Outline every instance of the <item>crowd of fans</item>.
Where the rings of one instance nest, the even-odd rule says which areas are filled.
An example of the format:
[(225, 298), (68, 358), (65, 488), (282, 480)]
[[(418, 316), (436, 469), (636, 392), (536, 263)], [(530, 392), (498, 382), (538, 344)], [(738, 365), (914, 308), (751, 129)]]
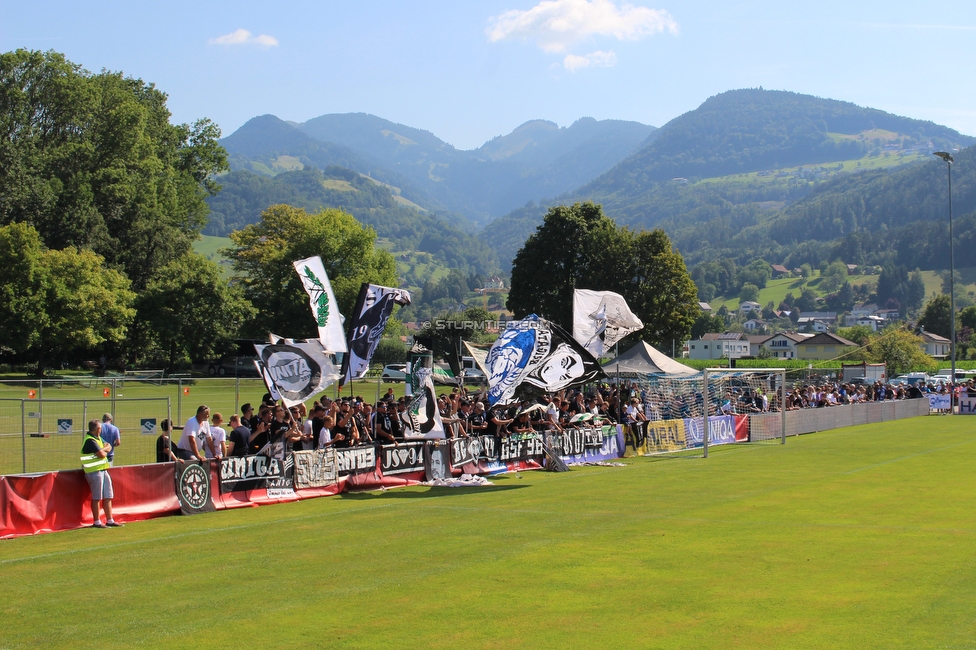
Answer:
[[(316, 400), (309, 412), (304, 404), (288, 409), (266, 395), (256, 410), (248, 403), (225, 422), (223, 416), (202, 405), (182, 428), (164, 419), (157, 443), (157, 462), (198, 460), (258, 454), (281, 458), (288, 452), (379, 443), (397, 445), (411, 438), (413, 422), (408, 412), (408, 398), (395, 398), (393, 389), (374, 404), (357, 397)], [(620, 422), (629, 426), (642, 422), (702, 416), (703, 402), (700, 385), (687, 381), (666, 386), (625, 381), (619, 385), (603, 384), (545, 394), (510, 405), (489, 407), (485, 388), (468, 392), (463, 386), (438, 396), (437, 406), (448, 437), (482, 435), (511, 436)], [(953, 388), (945, 384), (907, 384), (832, 382), (788, 385), (785, 408), (792, 410), (925, 397), (929, 394), (948, 393)], [(710, 415), (776, 412), (780, 410), (779, 391), (764, 385), (733, 385), (711, 395)], [(956, 388), (976, 394), (976, 384), (971, 381)], [(182, 429), (177, 442), (170, 438), (174, 429)]]

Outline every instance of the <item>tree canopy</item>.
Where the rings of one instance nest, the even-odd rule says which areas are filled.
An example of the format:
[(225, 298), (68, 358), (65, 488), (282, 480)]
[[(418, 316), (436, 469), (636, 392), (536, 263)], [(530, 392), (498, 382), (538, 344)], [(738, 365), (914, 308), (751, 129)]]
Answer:
[(642, 331), (631, 335), (663, 348), (669, 347), (672, 340), (685, 340), (700, 313), (696, 289), (680, 255), (673, 250), (669, 239), (663, 230), (635, 232), (617, 226), (612, 219), (604, 215), (600, 206), (590, 203), (578, 203), (571, 206), (558, 206), (550, 209), (543, 222), (516, 255), (512, 271), (512, 285), (507, 305), (519, 319), (533, 312), (546, 317), (571, 331), (573, 295), (575, 289), (614, 290), (626, 298), (630, 307), (646, 323)]
[[(129, 324), (146, 333), (159, 323), (150, 312), (159, 306), (142, 300), (132, 312), (133, 292), (144, 292), (171, 263), (186, 256), (207, 219), (206, 197), (219, 189), (214, 175), (227, 169), (226, 154), (217, 142), (221, 131), (206, 118), (192, 124), (171, 124), (166, 95), (152, 84), (114, 72), (90, 73), (58, 53), (21, 50), (0, 54), (0, 226), (27, 225), (31, 231), (8, 231), (9, 241), (37, 238), (16, 260), (20, 269), (34, 268), (35, 276), (22, 276), (23, 292), (32, 287), (47, 294), (32, 307), (44, 313), (15, 315), (1, 327), (3, 339), (46, 341), (50, 351), (118, 344), (132, 361), (143, 356), (137, 340), (128, 337)], [(29, 328), (34, 334), (17, 336)]]
[(375, 247), (376, 235), (372, 228), (361, 225), (353, 216), (339, 209), (328, 209), (310, 214), (303, 209), (285, 205), (275, 205), (262, 212), (261, 220), (229, 235), (234, 244), (227, 252), (240, 278), (245, 297), (256, 307), (245, 329), (256, 336), (265, 337), (270, 332), (296, 338), (317, 337), (315, 322), (307, 304), (307, 296), (292, 263), (296, 260), (320, 255), (327, 272), (342, 314), (351, 314), (363, 282), (397, 287), (396, 263), (390, 253)]

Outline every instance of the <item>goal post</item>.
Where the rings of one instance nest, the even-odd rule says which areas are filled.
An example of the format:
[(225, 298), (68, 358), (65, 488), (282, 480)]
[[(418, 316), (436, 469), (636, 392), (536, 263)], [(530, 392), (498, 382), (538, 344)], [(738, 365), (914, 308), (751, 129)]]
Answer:
[[(708, 403), (706, 415), (716, 415), (739, 412), (739, 404), (749, 404), (749, 399), (753, 400), (749, 411), (759, 413), (779, 413), (779, 436), (770, 436), (764, 433), (761, 440), (765, 441), (778, 439), (781, 445), (786, 443), (786, 368), (750, 368), (746, 369), (724, 368), (705, 368), (703, 372), (704, 396)], [(707, 458), (710, 437), (708, 417), (703, 417), (703, 456)], [(772, 401), (768, 399), (769, 392), (777, 398)], [(750, 430), (750, 442), (759, 441), (754, 439)]]

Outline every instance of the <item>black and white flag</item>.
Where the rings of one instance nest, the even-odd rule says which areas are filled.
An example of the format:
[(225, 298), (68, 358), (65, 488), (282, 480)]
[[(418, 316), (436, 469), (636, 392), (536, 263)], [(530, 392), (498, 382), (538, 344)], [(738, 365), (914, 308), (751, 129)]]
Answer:
[(354, 311), (348, 337), (348, 352), (343, 359), (341, 385), (364, 376), (368, 370), (370, 361), (381, 337), (395, 304), (409, 305), (411, 301), (410, 293), (405, 290), (363, 283)]
[(606, 375), (594, 357), (558, 325), (533, 314), (520, 321), (511, 321), (490, 349), (486, 361), (489, 385), (488, 396), (490, 405), (511, 403), (516, 397), (541, 392), (554, 392), (568, 387), (581, 385)]
[(323, 346), (316, 338), (300, 343), (280, 343), (268, 345), (254, 344), (263, 369), (262, 375), (273, 397), (276, 391), (288, 407), (295, 406), (312, 398), (322, 392), (339, 378), (339, 374)]
[(407, 410), (410, 420), (410, 428), (405, 433), (405, 439), (442, 439), (446, 437), (444, 425), (439, 411), (432, 377), (428, 374), (424, 377), (420, 392)]
[(319, 339), (326, 350), (333, 353), (348, 351), (342, 325), (342, 317), (339, 312), (338, 305), (322, 261), (318, 256), (292, 262), (295, 269), (301, 280), (309, 299), (310, 307), (318, 328)]
[(582, 290), (576, 289), (574, 293), (573, 332), (574, 339), (589, 351), (597, 359), (627, 335), (643, 328), (644, 324), (630, 309), (622, 295), (613, 292)]

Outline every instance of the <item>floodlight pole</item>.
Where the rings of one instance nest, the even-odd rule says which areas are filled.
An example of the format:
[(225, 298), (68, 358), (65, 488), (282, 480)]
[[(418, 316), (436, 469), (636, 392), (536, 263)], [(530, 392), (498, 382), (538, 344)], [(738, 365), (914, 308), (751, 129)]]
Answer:
[(954, 161), (952, 155), (947, 152), (934, 152), (935, 155), (943, 159), (947, 165), (948, 191), (950, 273), (950, 325), (951, 339), (950, 343), (951, 363), (951, 379), (952, 391), (950, 397), (950, 414), (954, 414), (954, 406), (956, 382), (956, 342), (954, 296), (954, 271), (953, 240), (953, 227), (951, 193), (951, 166)]

